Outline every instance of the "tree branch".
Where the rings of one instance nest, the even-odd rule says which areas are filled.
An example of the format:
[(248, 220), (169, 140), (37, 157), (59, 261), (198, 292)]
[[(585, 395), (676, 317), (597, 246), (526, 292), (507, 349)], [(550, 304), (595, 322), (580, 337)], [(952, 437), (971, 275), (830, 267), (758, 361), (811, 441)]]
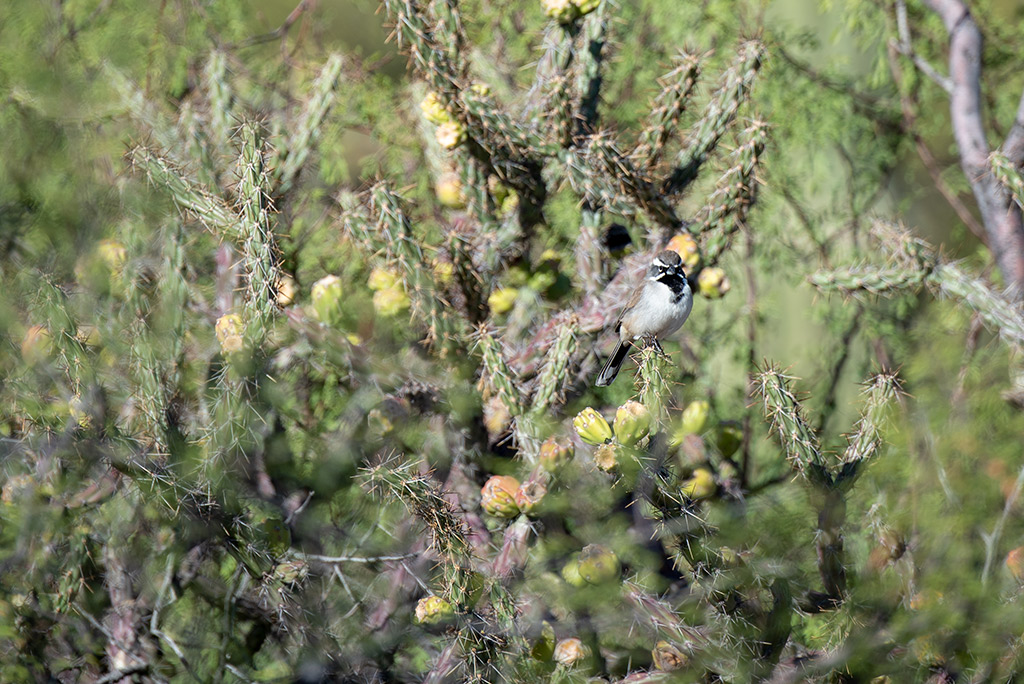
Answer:
[(977, 199), (993, 254), (1007, 284), (1024, 288), (1024, 225), (1020, 211), (1011, 201), (1008, 193), (988, 170), (987, 162), (990, 151), (986, 138), (982, 117), (981, 78), (982, 35), (967, 6), (960, 0), (925, 0), (925, 4), (940, 16), (949, 35), (949, 73), (953, 86), (950, 97), (951, 117), (954, 136), (959, 150), (962, 168)]

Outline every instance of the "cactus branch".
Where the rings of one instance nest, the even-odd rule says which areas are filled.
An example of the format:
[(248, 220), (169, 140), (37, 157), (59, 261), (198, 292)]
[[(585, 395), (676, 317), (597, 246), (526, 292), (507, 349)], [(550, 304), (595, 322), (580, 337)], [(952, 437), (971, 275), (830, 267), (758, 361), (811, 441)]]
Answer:
[(740, 106), (748, 97), (755, 78), (764, 58), (765, 48), (760, 41), (749, 41), (740, 47), (739, 57), (733, 65), (722, 77), (721, 84), (706, 107), (685, 149), (676, 156), (675, 168), (662, 185), (665, 193), (678, 193), (696, 178), (701, 167), (714, 150), (732, 122)]
[(668, 141), (678, 128), (679, 121), (697, 81), (700, 71), (700, 62), (698, 56), (683, 52), (676, 60), (676, 66), (658, 80), (662, 88), (652, 105), (652, 112), (645, 127), (641, 133), (636, 147), (630, 156), (639, 160), (642, 167), (651, 168), (658, 162)]
[(788, 458), (795, 469), (809, 481), (819, 484), (829, 484), (831, 480), (816, 436), (802, 415), (802, 407), (790, 387), (792, 377), (784, 375), (779, 369), (773, 366), (769, 366), (755, 376), (757, 393), (761, 396), (766, 417), (770, 420), (772, 429), (781, 443)]

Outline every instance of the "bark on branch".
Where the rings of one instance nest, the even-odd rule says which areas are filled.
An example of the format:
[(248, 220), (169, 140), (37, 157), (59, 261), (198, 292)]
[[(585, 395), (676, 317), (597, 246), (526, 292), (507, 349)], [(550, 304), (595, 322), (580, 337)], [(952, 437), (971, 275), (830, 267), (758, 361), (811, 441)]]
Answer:
[[(989, 169), (988, 159), (991, 151), (987, 141), (982, 115), (981, 76), (982, 34), (965, 3), (960, 0), (925, 0), (925, 4), (940, 16), (949, 35), (949, 77), (952, 83), (950, 102), (953, 133), (959, 150), (961, 165), (976, 197), (994, 258), (1007, 284), (1024, 288), (1024, 226), (1020, 209), (1013, 203), (1009, 194), (998, 182)], [(1018, 110), (1018, 116), (1007, 138), (1004, 150), (1017, 164), (1024, 155), (1024, 117)]]

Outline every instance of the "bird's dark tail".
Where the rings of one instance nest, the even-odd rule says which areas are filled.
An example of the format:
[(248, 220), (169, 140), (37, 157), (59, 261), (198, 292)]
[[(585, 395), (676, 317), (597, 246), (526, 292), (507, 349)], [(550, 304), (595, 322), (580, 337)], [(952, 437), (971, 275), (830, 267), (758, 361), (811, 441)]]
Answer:
[(620, 340), (599, 375), (595, 383), (596, 386), (601, 387), (610, 385), (614, 380), (618, 373), (623, 362), (627, 356), (630, 348), (630, 343), (627, 341)]

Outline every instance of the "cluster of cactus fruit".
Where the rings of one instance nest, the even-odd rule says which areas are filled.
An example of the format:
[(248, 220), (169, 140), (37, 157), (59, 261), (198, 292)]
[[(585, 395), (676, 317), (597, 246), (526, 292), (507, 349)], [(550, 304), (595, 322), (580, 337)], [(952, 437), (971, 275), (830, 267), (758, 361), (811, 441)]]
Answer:
[[(879, 373), (866, 383), (862, 413), (839, 454), (808, 420), (787, 375), (768, 364), (750, 382), (766, 420), (717, 414), (708, 398), (681, 383), (680, 355), (639, 349), (634, 398), (605, 413), (590, 386), (622, 305), (654, 254), (665, 248), (678, 252), (702, 307), (713, 307), (732, 289), (723, 262), (748, 219), (769, 127), (739, 118), (766, 52), (760, 41), (746, 41), (695, 113), (701, 58), (684, 53), (662, 78), (647, 121), (635, 136), (601, 129), (601, 92), (616, 10), (609, 0), (544, 0), (546, 45), (530, 90), (500, 97), (480, 80), (456, 0), (384, 0), (386, 15), (426, 94), (407, 109), (420, 119), (436, 211), (425, 212), (379, 181), (360, 195), (343, 188), (329, 207), (338, 234), (312, 254), (285, 219), (301, 214), (306, 169), (344, 80), (342, 58), (328, 58), (297, 107), (270, 109), (266, 126), (252, 122), (233, 93), (224, 53), (211, 54), (191, 106), (172, 122), (116, 72), (111, 74), (147, 144), (130, 150), (127, 162), (176, 208), (148, 246), (126, 235), (101, 242), (76, 273), (77, 283), (107, 297), (97, 321), (57, 283), (45, 283), (19, 346), (25, 368), (12, 391), (58, 398), (26, 405), (17, 425), (24, 454), (63, 455), (72, 443), (76, 467), (98, 475), (96, 491), (68, 494), (61, 510), (78, 521), (67, 539), (45, 541), (54, 585), (53, 610), (73, 630), (95, 609), (88, 596), (107, 587), (113, 615), (129, 614), (138, 633), (105, 646), (110, 661), (139, 672), (219, 672), (258, 682), (294, 676), (308, 652), (367, 679), (505, 681), (730, 681), (821, 676), (843, 669), (836, 653), (798, 641), (796, 622), (842, 608), (850, 590), (844, 536), (848, 493), (882, 445), (881, 424), (900, 387), (893, 373)], [(891, 263), (832, 270), (812, 276), (815, 287), (848, 295), (882, 294), (924, 285), (966, 302), (1015, 346), (1024, 345), (1024, 319), (1007, 300), (902, 230), (878, 224)], [(818, 525), (805, 540), (816, 575), (758, 557), (755, 536), (733, 548), (717, 539), (716, 516), (737, 515), (771, 485), (793, 478), (807, 491)], [(681, 218), (682, 196), (716, 158), (725, 165), (701, 209)], [(47, 619), (48, 599), (25, 592), (17, 604), (2, 604), (26, 631)], [(751, 441), (770, 430), (786, 459), (768, 459), (776, 475), (757, 472)], [(907, 549), (899, 533), (885, 529), (877, 567), (893, 566)], [(570, 196), (579, 224), (550, 226), (551, 200)], [(23, 500), (33, 474), (4, 484), (4, 505)], [(1021, 198), (1018, 171), (993, 159), (999, 180)], [(913, 656), (922, 668), (945, 673), (943, 655), (922, 649)], [(627, 223), (630, 247), (608, 245), (604, 231)], [(197, 601), (222, 615), (196, 628)], [(1006, 564), (1020, 578), (1020, 550)], [(154, 582), (132, 588), (132, 574)]]

